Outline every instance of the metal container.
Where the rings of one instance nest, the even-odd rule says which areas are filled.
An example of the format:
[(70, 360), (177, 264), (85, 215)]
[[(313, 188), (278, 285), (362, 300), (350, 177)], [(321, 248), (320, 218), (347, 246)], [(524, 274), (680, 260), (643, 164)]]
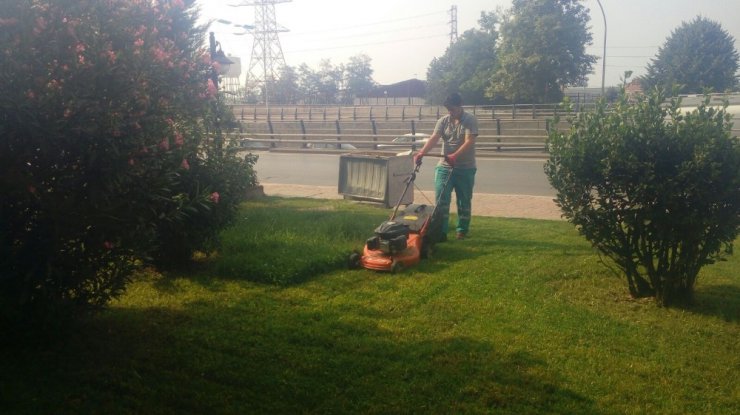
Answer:
[(413, 172), (413, 161), (411, 155), (395, 156), (381, 156), (374, 154), (355, 153), (340, 156), (338, 192), (348, 199), (372, 201), (382, 203), (387, 207), (394, 207), (397, 203), (406, 204), (413, 203), (414, 195), (412, 184), (404, 196), (403, 192), (407, 183)]

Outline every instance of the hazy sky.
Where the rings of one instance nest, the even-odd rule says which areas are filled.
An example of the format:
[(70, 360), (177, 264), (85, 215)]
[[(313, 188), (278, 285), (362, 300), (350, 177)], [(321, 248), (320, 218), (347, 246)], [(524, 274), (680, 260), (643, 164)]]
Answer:
[[(352, 55), (365, 54), (370, 57), (375, 81), (386, 85), (411, 78), (425, 79), (428, 66), (432, 59), (443, 55), (450, 42), (450, 9), (453, 4), (457, 6), (457, 35), (477, 26), (481, 12), (511, 8), (511, 0), (294, 0), (274, 5), (278, 25), (288, 31), (278, 34), (287, 65), (298, 67), (302, 62), (317, 70), (321, 59), (329, 59), (333, 65), (347, 63)], [(735, 40), (736, 49), (740, 50), (740, 0), (600, 0), (607, 19), (606, 86), (617, 85), (625, 70), (632, 70), (635, 76), (644, 75), (646, 66), (673, 31), (684, 21), (688, 22), (699, 15), (718, 22)], [(229, 7), (230, 4), (249, 3), (251, 0), (199, 0), (204, 20), (226, 19), (239, 24), (254, 23), (254, 7)], [(245, 72), (251, 54), (253, 39), (251, 35), (233, 35), (241, 30), (213, 22), (211, 29), (228, 54), (241, 57)], [(589, 79), (589, 86), (601, 86), (601, 70), (604, 36), (604, 22), (596, 0), (583, 0), (584, 5), (592, 11), (590, 25), (594, 42), (586, 52), (600, 57)]]

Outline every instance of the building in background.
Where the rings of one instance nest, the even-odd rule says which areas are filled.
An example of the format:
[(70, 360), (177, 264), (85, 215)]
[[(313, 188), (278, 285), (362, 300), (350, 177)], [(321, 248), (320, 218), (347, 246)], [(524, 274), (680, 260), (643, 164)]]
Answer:
[(360, 96), (354, 98), (354, 105), (424, 105), (426, 93), (426, 82), (415, 78), (388, 85), (378, 85), (366, 96)]
[(243, 85), (240, 81), (241, 71), (241, 57), (227, 56), (228, 59), (233, 63), (229, 65), (228, 71), (222, 76), (220, 88), (226, 103), (243, 103), (245, 96), (245, 89)]

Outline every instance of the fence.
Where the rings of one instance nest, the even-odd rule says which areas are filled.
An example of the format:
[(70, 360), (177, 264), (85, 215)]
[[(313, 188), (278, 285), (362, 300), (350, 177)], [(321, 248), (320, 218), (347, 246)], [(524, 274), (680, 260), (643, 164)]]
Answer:
[[(243, 120), (238, 128), (227, 134), (229, 138), (246, 142), (259, 142), (270, 148), (295, 149), (308, 149), (320, 143), (325, 147), (345, 148), (344, 144), (351, 144), (359, 149), (386, 150), (394, 138), (409, 134), (417, 136), (419, 141), (431, 135), (437, 120), (430, 118), (421, 120), (340, 120), (326, 121), (320, 120), (310, 121), (301, 119), (297, 120)], [(526, 120), (503, 119), (479, 120), (479, 135), (476, 141), (476, 148), (480, 151), (503, 151), (510, 150), (544, 152), (549, 120), (544, 119)], [(424, 143), (414, 142), (405, 144), (392, 143), (393, 149), (418, 148)]]
[[(232, 109), (235, 116), (238, 120), (278, 120), (282, 121), (291, 120), (295, 121), (300, 120), (314, 121), (347, 120), (420, 120), (437, 119), (446, 113), (446, 108), (439, 106), (415, 105), (361, 106), (286, 106), (270, 107), (254, 105), (233, 105)], [(535, 119), (545, 117), (552, 117), (558, 110), (558, 104), (514, 104), (505, 105), (465, 106), (466, 111), (476, 115), (479, 120), (486, 119), (492, 120), (499, 119)]]
[[(273, 107), (239, 105), (231, 107), (240, 127), (229, 134), (231, 138), (241, 140), (247, 137), (262, 142), (271, 148), (309, 149), (311, 144), (335, 141), (336, 148), (340, 148), (339, 143), (351, 144), (359, 148), (378, 150), (380, 145), (391, 142), (394, 138), (407, 134), (431, 134), (437, 119), (447, 111), (443, 107), (416, 105), (374, 106), (307, 106)], [(550, 125), (550, 119), (557, 114), (558, 106), (554, 104), (538, 105), (521, 104), (517, 105), (466, 106), (466, 111), (475, 114), (479, 122), (479, 134), (476, 148), (484, 152), (513, 150), (542, 152), (546, 150), (545, 142)], [(733, 135), (740, 135), (738, 114), (735, 110), (735, 125), (732, 131)], [(586, 106), (581, 106), (580, 110), (586, 110)], [(561, 124), (559, 128), (568, 128)], [(409, 149), (413, 144), (406, 144)]]

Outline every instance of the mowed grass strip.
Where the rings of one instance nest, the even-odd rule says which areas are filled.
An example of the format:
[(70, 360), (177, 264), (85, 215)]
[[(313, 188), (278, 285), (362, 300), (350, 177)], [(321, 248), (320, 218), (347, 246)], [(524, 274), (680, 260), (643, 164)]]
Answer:
[(740, 261), (737, 256), (703, 269), (697, 286), (696, 305), (689, 310), (657, 308), (651, 300), (630, 300), (624, 281), (603, 265), (597, 253), (565, 222), (474, 217), (470, 239), (439, 244), (431, 259), (396, 275), (344, 268), (347, 258), (391, 212), (364, 204), (346, 201), (268, 198), (243, 205), (239, 222), (225, 233), (221, 251), (201, 260), (190, 272), (170, 275), (142, 273), (123, 296), (106, 311), (75, 326), (64, 336), (50, 337), (44, 346), (7, 349), (3, 354), (0, 397), (5, 413), (310, 413), (323, 414), (342, 413), (645, 414), (740, 414), (738, 323), (740, 316)]

